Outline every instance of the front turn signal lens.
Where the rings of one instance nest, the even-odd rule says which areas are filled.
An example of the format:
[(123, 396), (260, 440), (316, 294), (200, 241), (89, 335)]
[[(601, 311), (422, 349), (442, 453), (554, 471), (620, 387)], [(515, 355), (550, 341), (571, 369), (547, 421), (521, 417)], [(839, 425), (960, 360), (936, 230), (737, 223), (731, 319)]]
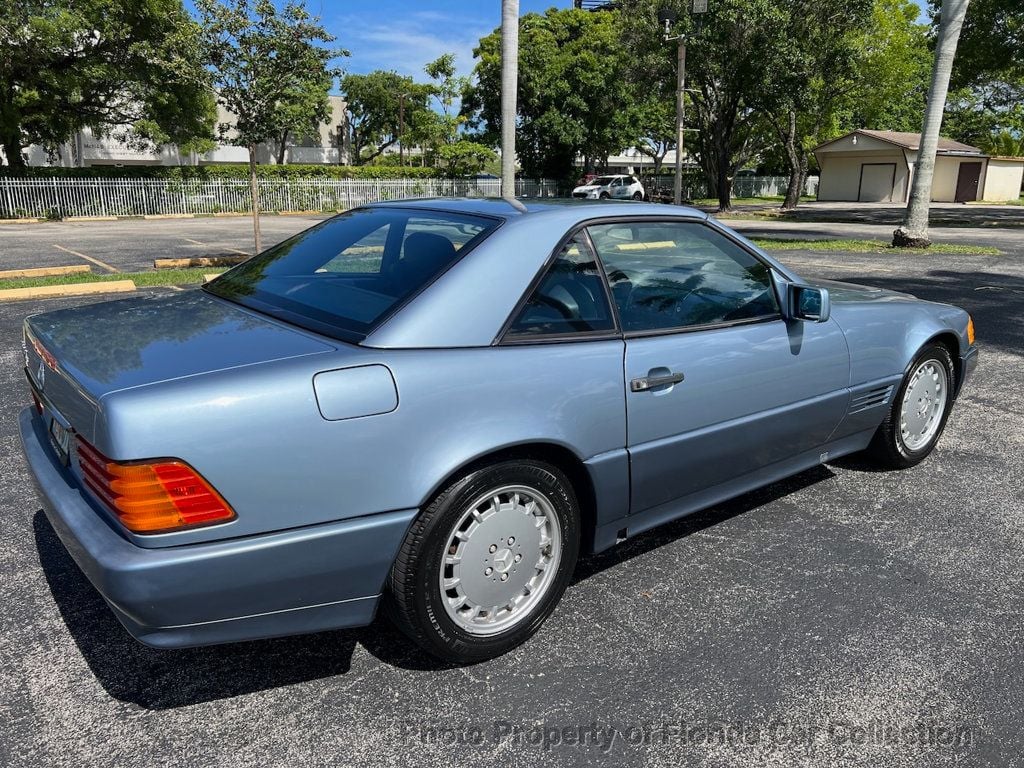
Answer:
[(975, 341), (975, 329), (973, 321), (973, 318), (969, 316), (969, 320), (967, 326), (967, 338), (970, 345), (974, 345)]
[(129, 531), (145, 534), (170, 531), (225, 522), (235, 519), (235, 513), (211, 485), (188, 464), (176, 459), (163, 459), (135, 462), (116, 462), (105, 457), (80, 437), (77, 442), (79, 461), (86, 487), (111, 510)]

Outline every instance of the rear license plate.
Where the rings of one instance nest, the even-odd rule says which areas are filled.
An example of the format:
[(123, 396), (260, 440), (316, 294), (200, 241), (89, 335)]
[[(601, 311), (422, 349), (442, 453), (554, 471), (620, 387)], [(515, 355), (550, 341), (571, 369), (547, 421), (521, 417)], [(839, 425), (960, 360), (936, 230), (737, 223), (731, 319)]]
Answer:
[(64, 465), (68, 464), (69, 456), (70, 430), (66, 428), (55, 419), (51, 419), (49, 432), (51, 444)]

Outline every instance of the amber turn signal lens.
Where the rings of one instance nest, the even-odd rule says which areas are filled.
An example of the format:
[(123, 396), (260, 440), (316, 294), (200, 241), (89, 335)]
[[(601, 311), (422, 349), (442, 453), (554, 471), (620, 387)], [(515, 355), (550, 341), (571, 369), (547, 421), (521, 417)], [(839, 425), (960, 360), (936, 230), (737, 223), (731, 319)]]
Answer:
[(190, 465), (175, 459), (163, 459), (128, 463), (111, 461), (79, 437), (77, 443), (79, 462), (86, 486), (113, 512), (127, 529), (137, 533), (167, 532), (195, 526), (226, 522), (235, 518), (234, 512), (217, 492)]
[(969, 319), (967, 327), (967, 338), (970, 345), (974, 345), (975, 341), (975, 330), (973, 320), (973, 318), (969, 316)]

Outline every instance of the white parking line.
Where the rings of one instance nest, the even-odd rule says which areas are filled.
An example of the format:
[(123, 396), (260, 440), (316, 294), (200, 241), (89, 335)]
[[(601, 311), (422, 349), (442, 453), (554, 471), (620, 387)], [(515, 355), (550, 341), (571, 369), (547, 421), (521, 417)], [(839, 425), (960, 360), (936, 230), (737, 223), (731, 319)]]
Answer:
[(67, 253), (74, 255), (92, 263), (112, 273), (119, 273), (120, 270), (103, 261), (76, 251), (57, 244), (51, 244), (56, 248)]
[(189, 238), (182, 238), (186, 241), (195, 245), (207, 248), (221, 248), (241, 255), (250, 256), (250, 253), (230, 246), (217, 245), (213, 245)]

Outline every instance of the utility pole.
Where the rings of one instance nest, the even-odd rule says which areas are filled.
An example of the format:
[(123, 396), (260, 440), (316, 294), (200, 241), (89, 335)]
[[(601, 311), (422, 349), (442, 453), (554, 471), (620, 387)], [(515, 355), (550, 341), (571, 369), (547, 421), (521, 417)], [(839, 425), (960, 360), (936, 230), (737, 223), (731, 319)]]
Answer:
[[(682, 196), (683, 160), (685, 143), (686, 39), (685, 34), (672, 35), (672, 27), (679, 15), (671, 8), (666, 7), (658, 11), (658, 21), (663, 30), (663, 38), (665, 42), (677, 41), (676, 125), (675, 171), (673, 189), (673, 204), (682, 205)], [(707, 11), (708, 0), (692, 0), (692, 11), (698, 18), (699, 26), (700, 15)]]
[(675, 205), (682, 205), (682, 197), (683, 158), (685, 139), (685, 95), (686, 49), (685, 37), (680, 35), (678, 40), (677, 53), (677, 82), (676, 105), (676, 139), (675, 172), (673, 191), (673, 201)]

